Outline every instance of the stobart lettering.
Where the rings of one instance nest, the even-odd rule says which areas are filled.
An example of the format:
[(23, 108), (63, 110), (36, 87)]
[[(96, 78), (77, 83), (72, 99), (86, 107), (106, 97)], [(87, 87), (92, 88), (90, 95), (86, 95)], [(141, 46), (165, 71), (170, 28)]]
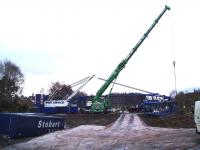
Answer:
[(60, 123), (61, 124), (59, 121), (55, 122), (51, 121), (52, 120), (48, 121), (44, 121), (40, 120), (38, 123), (38, 128), (53, 128), (60, 127)]

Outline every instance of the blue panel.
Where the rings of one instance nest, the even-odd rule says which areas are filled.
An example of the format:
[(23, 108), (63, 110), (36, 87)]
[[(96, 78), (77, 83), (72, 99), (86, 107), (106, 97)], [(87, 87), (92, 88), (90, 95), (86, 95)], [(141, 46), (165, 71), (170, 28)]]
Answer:
[(35, 112), (40, 113), (44, 112), (43, 111), (43, 107), (35, 107)]
[(11, 115), (9, 114), (0, 114), (0, 133), (3, 134), (9, 134), (9, 125), (10, 121), (11, 117), (10, 119)]
[(40, 106), (41, 102), (41, 94), (36, 94), (35, 97), (36, 105), (39, 106)]
[(44, 101), (48, 100), (49, 96), (50, 95), (43, 95), (43, 99)]
[(44, 113), (52, 114), (57, 113), (57, 108), (55, 107), (44, 107)]
[(57, 107), (57, 113), (68, 113), (69, 112), (69, 108), (67, 107)]
[(63, 112), (66, 113), (70, 112), (69, 111), (69, 107), (65, 107)]
[(78, 113), (78, 107), (70, 107), (70, 113)]
[(0, 134), (7, 135), (9, 135), (11, 138), (24, 137), (38, 136), (46, 133), (62, 129), (64, 129), (64, 119), (60, 117), (50, 116), (39, 114), (23, 113), (0, 113)]
[(40, 101), (41, 99), (41, 94), (37, 94), (35, 95), (36, 101)]

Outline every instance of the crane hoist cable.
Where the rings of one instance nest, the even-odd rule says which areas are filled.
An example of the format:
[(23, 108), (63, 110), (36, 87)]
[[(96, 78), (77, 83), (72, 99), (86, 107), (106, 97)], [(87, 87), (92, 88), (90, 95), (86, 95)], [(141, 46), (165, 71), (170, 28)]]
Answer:
[(174, 79), (174, 86), (175, 96), (177, 95), (177, 91), (176, 76), (176, 64), (175, 49), (175, 39), (174, 24), (174, 17), (173, 19), (174, 15), (174, 12), (172, 12), (170, 16), (169, 14), (170, 20), (170, 36), (171, 34), (170, 40), (171, 38), (170, 42), (171, 48), (172, 62), (173, 67)]

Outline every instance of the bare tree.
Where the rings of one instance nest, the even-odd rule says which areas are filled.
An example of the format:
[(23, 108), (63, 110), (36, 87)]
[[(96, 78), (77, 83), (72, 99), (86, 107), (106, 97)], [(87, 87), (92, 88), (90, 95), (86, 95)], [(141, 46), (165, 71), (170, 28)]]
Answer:
[(54, 82), (56, 83), (52, 83), (50, 87), (49, 92), (50, 97), (52, 97), (52, 99), (56, 100), (60, 100), (64, 98), (68, 95), (72, 94), (73, 90), (72, 90), (71, 86), (58, 82)]
[(8, 98), (14, 98), (16, 96), (20, 95), (22, 91), (22, 86), (24, 82), (24, 76), (20, 69), (17, 65), (12, 62), (8, 60), (3, 60), (5, 61), (0, 61), (0, 77), (1, 75), (0, 82), (0, 95), (3, 95)]

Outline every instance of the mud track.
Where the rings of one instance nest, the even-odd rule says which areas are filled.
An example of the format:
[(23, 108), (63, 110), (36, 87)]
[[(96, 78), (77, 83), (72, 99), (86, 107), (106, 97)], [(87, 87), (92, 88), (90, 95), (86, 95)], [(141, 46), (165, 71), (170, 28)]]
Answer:
[(144, 124), (144, 122), (135, 114), (122, 114), (112, 125), (106, 126), (86, 125), (82, 125), (78, 127), (72, 129), (68, 129), (61, 131), (59, 131), (35, 138), (27, 142), (16, 144), (3, 149), (10, 150), (28, 150), (26, 149), (33, 150), (45, 149), (48, 150), (61, 150), (65, 149), (74, 150), (95, 150), (99, 149), (106, 150), (151, 150), (157, 149), (159, 150), (180, 149), (178, 150), (187, 149), (199, 149), (200, 141), (200, 135), (197, 135), (194, 128), (190, 129), (172, 129), (166, 128), (150, 127)]

